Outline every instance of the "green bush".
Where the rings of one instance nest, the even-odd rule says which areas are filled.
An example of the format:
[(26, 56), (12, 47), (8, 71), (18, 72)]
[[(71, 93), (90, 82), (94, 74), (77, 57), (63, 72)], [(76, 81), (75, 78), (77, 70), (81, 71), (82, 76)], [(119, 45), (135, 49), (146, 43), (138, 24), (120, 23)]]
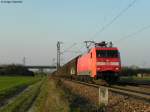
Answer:
[(3, 65), (5, 66), (1, 66), (0, 69), (0, 75), (3, 76), (9, 76), (7, 75), (14, 76), (18, 75), (29, 76), (34, 76), (34, 73), (30, 71), (25, 67), (21, 65)]

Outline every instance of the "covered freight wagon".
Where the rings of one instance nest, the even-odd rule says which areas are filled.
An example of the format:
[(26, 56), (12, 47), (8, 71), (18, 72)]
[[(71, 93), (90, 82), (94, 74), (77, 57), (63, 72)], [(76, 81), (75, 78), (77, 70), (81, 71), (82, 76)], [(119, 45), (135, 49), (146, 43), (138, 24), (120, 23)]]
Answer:
[(77, 61), (79, 56), (76, 57), (67, 63), (65, 64), (57, 70), (57, 76), (66, 77), (71, 77), (76, 75), (77, 73)]

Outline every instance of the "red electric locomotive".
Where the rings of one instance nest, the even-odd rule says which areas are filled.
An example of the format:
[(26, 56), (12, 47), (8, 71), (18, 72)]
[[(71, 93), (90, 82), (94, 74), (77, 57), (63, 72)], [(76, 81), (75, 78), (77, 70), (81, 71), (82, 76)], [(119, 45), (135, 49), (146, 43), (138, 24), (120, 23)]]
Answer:
[(90, 77), (96, 79), (103, 78), (101, 79), (110, 80), (117, 80), (119, 76), (119, 73), (121, 69), (121, 63), (119, 50), (115, 47), (113, 47), (111, 41), (109, 45), (105, 42), (100, 42), (102, 43), (95, 43), (95, 46), (89, 50), (89, 52), (81, 56), (77, 59), (77, 75), (81, 77)]

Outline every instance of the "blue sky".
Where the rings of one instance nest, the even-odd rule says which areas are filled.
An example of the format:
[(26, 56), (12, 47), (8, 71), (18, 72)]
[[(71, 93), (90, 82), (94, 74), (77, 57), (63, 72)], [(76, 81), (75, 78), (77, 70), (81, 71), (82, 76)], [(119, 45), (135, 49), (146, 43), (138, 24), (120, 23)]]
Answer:
[[(53, 58), (56, 58), (56, 43), (58, 40), (63, 41), (62, 50), (66, 49), (74, 43), (78, 43), (71, 50), (77, 51), (78, 50), (85, 51), (83, 41), (91, 39), (98, 41), (106, 40), (107, 41), (113, 41), (116, 46), (120, 49), (122, 61), (122, 65), (136, 65), (140, 66), (149, 67), (150, 65), (150, 61), (146, 61), (149, 59), (150, 55), (149, 49), (150, 47), (149, 43), (150, 39), (150, 28), (128, 39), (117, 42), (120, 38), (135, 32), (145, 26), (150, 25), (150, 13), (149, 15), (150, 6), (149, 8), (150, 1), (146, 0), (137, 0), (135, 4), (121, 16), (112, 24), (108, 28), (94, 36), (94, 34), (114, 18), (114, 17), (130, 3), (134, 0), (43, 0), (23, 0), (23, 4), (5, 4), (0, 3), (0, 64), (21, 63), (24, 56), (26, 57), (26, 63), (29, 64), (47, 65), (52, 64)], [(64, 63), (78, 54), (68, 52), (62, 55), (62, 63)]]

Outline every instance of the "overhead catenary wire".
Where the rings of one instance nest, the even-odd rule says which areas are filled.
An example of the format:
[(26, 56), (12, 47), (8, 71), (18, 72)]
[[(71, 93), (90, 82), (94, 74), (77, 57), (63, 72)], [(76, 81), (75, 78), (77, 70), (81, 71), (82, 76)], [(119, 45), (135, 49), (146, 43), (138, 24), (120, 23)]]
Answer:
[[(129, 9), (137, 2), (137, 0), (133, 0), (132, 2), (127, 5), (127, 7), (126, 7), (122, 10), (114, 17), (112, 18), (110, 22), (107, 23), (99, 30), (91, 37), (93, 41), (94, 39), (98, 34), (99, 33), (103, 32), (105, 30), (110, 26), (121, 16)], [(71, 49), (76, 45), (78, 44), (76, 43), (75, 43), (69, 47), (65, 50), (60, 53), (63, 54), (67, 52), (70, 52), (70, 48)], [(84, 47), (79, 48), (81, 49)], [(81, 51), (82, 50), (78, 51), (81, 52)], [(78, 52), (77, 50), (76, 52)], [(91, 39), (90, 38), (90, 40), (91, 40)]]
[(128, 35), (123, 37), (116, 41), (114, 42), (118, 43), (125, 40), (129, 38), (131, 38), (140, 33), (148, 29), (150, 29), (150, 25), (146, 25), (148, 26), (145, 26), (138, 30), (130, 34), (128, 34)]
[(61, 54), (63, 54), (67, 52), (75, 46), (77, 45), (77, 43), (73, 43), (73, 44), (61, 52)]
[[(130, 8), (137, 2), (137, 0), (133, 0), (130, 4), (126, 5), (128, 6), (126, 7), (122, 10), (114, 17), (111, 19), (111, 21), (104, 25), (101, 29), (96, 32), (95, 33), (89, 40), (95, 41), (94, 40), (94, 39), (98, 34), (99, 33), (103, 32), (105, 30), (110, 26), (121, 16)], [(79, 48), (82, 49), (82, 48), (83, 47)]]
[[(130, 8), (137, 2), (137, 0), (133, 0), (129, 5), (119, 12), (116, 16), (111, 19), (111, 21), (106, 24), (91, 37), (94, 41), (93, 37), (94, 39), (98, 34), (99, 33), (103, 32), (105, 30), (110, 26), (121, 16)], [(91, 40), (91, 39), (90, 38), (90, 40)]]

